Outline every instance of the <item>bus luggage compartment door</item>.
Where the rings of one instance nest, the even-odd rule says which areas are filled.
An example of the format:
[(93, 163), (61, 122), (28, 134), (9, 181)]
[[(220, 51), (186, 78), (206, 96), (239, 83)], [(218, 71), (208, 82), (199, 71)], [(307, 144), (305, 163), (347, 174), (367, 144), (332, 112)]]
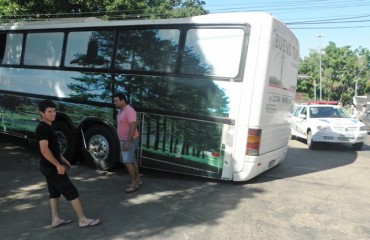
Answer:
[(200, 176), (215, 178), (221, 178), (224, 154), (224, 148), (221, 143), (222, 139), (223, 125), (222, 123), (207, 122), (203, 121), (178, 118), (154, 114), (143, 114), (140, 126), (141, 142), (139, 150), (140, 154), (139, 165), (142, 167)]

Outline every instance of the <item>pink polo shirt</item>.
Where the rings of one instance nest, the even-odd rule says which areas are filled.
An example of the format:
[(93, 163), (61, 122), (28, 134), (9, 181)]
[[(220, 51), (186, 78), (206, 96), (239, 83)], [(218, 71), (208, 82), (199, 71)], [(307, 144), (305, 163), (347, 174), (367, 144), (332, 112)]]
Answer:
[[(130, 130), (130, 123), (138, 121), (136, 119), (136, 117), (137, 115), (135, 110), (129, 105), (128, 105), (122, 110), (121, 110), (117, 116), (117, 133), (120, 140), (127, 140)], [(135, 138), (139, 136), (139, 133), (137, 129), (135, 129), (135, 132), (133, 138)]]

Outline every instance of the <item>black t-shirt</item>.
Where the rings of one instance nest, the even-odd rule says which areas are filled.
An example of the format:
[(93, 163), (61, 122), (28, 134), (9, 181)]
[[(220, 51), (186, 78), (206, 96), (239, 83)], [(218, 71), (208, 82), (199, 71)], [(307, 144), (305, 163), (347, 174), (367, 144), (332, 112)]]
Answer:
[(59, 145), (57, 139), (57, 137), (54, 131), (51, 126), (44, 122), (40, 122), (37, 127), (35, 133), (36, 139), (38, 143), (37, 145), (41, 156), (40, 163), (40, 170), (43, 171), (50, 171), (57, 172), (57, 171), (56, 167), (45, 158), (41, 153), (39, 142), (39, 141), (43, 140), (47, 140), (48, 142), (48, 146), (52, 153), (55, 158), (60, 162), (61, 162)]

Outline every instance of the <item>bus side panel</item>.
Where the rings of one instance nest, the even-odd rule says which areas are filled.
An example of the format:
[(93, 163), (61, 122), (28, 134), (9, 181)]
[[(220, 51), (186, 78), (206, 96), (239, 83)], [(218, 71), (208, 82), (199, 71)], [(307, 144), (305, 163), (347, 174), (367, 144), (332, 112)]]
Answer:
[(32, 101), (26, 97), (0, 93), (0, 132), (8, 134), (26, 138), (31, 136), (37, 123), (35, 120), (39, 117), (37, 107), (33, 108), (32, 105)]

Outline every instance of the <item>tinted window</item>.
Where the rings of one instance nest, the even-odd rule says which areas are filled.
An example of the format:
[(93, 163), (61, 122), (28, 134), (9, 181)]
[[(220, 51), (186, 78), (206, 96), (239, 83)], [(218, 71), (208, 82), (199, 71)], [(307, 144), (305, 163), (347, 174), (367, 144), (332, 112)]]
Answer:
[(178, 46), (180, 31), (176, 29), (148, 29), (144, 30), (127, 30), (119, 32), (118, 46), (117, 50), (115, 67), (122, 70), (147, 71), (171, 73), (175, 71), (178, 50)]
[(10, 64), (8, 65), (15, 64), (20, 64), (21, 55), (22, 49), (23, 34), (1, 34), (0, 37), (0, 62), (3, 64)]
[(98, 68), (109, 68), (111, 64), (114, 38), (114, 32), (110, 31), (83, 31), (81, 32), (71, 32), (68, 34), (68, 38), (66, 51), (66, 55), (64, 65), (68, 67), (75, 67)]
[(31, 33), (27, 35), (25, 51), (24, 62), (25, 65), (44, 66), (59, 66), (61, 61), (63, 41), (64, 33), (58, 32), (51, 33)]
[(181, 73), (210, 76), (231, 77), (237, 77), (239, 69), (243, 43), (244, 33), (244, 29), (192, 29), (187, 32), (186, 39), (185, 49), (182, 61)]
[(328, 106), (324, 106), (322, 107), (311, 107), (310, 112), (311, 110), (311, 117), (314, 118), (350, 118), (350, 115), (347, 114), (343, 109), (344, 108)]

